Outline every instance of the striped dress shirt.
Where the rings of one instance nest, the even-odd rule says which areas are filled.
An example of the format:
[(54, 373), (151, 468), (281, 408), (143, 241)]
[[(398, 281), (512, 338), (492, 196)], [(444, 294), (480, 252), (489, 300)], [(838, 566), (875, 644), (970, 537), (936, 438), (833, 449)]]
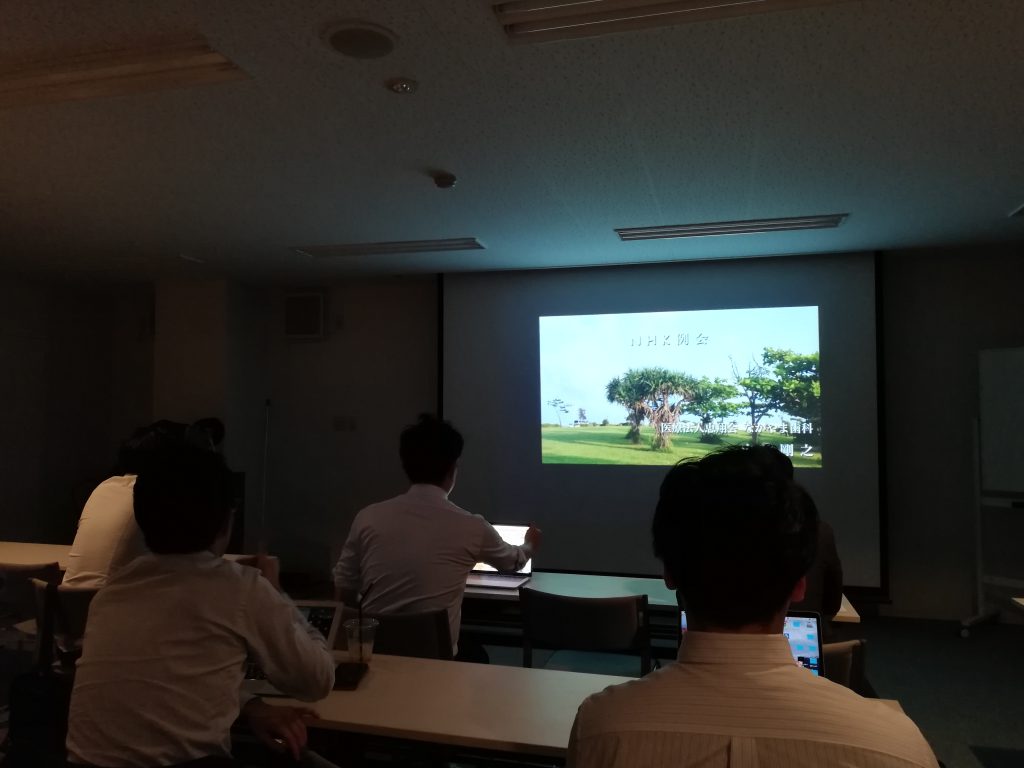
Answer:
[(716, 768), (788, 768), (842, 766), (901, 768), (935, 768), (937, 761), (918, 728), (907, 716), (879, 701), (864, 698), (795, 664), (788, 643), (781, 635), (729, 634), (688, 632), (680, 650), (679, 661), (636, 681), (611, 687), (586, 699), (579, 708), (570, 739), (568, 765), (578, 768), (654, 768), (658, 766)]

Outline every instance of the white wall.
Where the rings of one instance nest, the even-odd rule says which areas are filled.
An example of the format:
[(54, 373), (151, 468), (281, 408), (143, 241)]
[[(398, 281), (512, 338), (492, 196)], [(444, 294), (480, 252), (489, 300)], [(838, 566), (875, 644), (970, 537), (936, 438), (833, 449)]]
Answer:
[(272, 412), (268, 523), (272, 551), (282, 556), (287, 567), (326, 574), (355, 514), (363, 506), (405, 491), (406, 483), (397, 455), (398, 433), (420, 413), (437, 410), (437, 294), (435, 277), (349, 280), (328, 288), (327, 337), (322, 341), (288, 341), (283, 334), (284, 289), (276, 293), (271, 314), (269, 356)]
[(150, 420), (152, 348), (151, 322), (152, 294), (149, 287), (80, 287), (3, 278), (0, 282), (0, 401), (5, 405), (0, 411), (0, 497), (0, 539), (70, 542), (85, 498), (98, 481), (108, 476), (115, 463), (117, 445), (132, 429)]
[(155, 290), (155, 328), (153, 405), (156, 418), (188, 423), (205, 416), (221, 416), (227, 397), (228, 306), (227, 301), (228, 285), (222, 281), (196, 281), (158, 281)]
[(889, 520), (892, 605), (885, 612), (895, 615), (956, 619), (973, 613), (974, 566), (972, 421), (978, 411), (978, 350), (1024, 345), (1024, 247), (1018, 245), (888, 253), (882, 258), (883, 300), (885, 442)]
[[(290, 289), (253, 287), (221, 282), (162, 282), (157, 285), (154, 400), (157, 417), (188, 422), (209, 414), (223, 417), (226, 427), (225, 454), (232, 468), (246, 472), (246, 543), (249, 550), (263, 544), (282, 558), (285, 568), (325, 576), (355, 514), (364, 505), (404, 490), (405, 482), (397, 457), (397, 433), (421, 412), (437, 409), (437, 298), (436, 278), (349, 280), (322, 288), (327, 296), (326, 336), (320, 341), (293, 341), (284, 336), (284, 301)], [(263, 450), (268, 398), (270, 402), (266, 530), (263, 526)]]

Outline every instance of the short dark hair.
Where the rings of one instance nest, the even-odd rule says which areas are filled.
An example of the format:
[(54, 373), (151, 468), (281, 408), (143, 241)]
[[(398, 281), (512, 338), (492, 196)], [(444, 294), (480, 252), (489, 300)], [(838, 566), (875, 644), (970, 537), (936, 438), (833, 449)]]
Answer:
[(137, 428), (120, 446), (118, 456), (118, 473), (140, 475), (152, 459), (162, 451), (182, 442), (185, 435), (185, 425), (166, 420), (159, 420), (149, 425)]
[(779, 452), (766, 446), (726, 448), (697, 460), (682, 461), (672, 468), (663, 481), (652, 527), (654, 550), (676, 587), (688, 611), (717, 626), (728, 628), (769, 621), (784, 605), (797, 581), (807, 573), (814, 559), (817, 539), (817, 510), (805, 503), (802, 491), (770, 452)]
[(235, 502), (232, 491), (232, 476), (221, 455), (179, 442), (162, 450), (146, 465), (134, 485), (134, 515), (150, 551), (160, 554), (183, 554), (199, 552), (210, 548), (218, 535), (228, 524)]
[(464, 446), (463, 436), (449, 423), (429, 414), (421, 414), (416, 424), (406, 427), (402, 432), (400, 438), (399, 451), (403, 469), (412, 483), (438, 484), (443, 482), (460, 457)]

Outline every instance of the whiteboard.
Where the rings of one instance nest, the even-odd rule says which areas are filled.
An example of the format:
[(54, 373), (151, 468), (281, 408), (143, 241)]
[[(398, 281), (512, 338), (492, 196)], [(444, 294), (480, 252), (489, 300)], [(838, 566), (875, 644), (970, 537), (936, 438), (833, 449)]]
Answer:
[(993, 492), (1013, 492), (1024, 493), (1024, 347), (1006, 349), (984, 350), (979, 353), (979, 405), (982, 495)]

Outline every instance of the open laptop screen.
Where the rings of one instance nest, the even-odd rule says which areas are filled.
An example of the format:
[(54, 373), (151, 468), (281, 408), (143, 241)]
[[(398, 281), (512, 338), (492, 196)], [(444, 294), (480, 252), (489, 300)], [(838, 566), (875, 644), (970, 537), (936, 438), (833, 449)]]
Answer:
[[(789, 642), (791, 651), (796, 662), (816, 675), (822, 675), (820, 620), (819, 614), (808, 612), (792, 612), (786, 616), (784, 624), (783, 634)], [(686, 614), (684, 610), (681, 614), (681, 629), (684, 633), (687, 629)]]
[(329, 648), (333, 648), (341, 618), (341, 604), (331, 601), (296, 601), (295, 606), (299, 613), (316, 629), (324, 636)]
[[(509, 544), (516, 545), (522, 545), (525, 541), (525, 536), (529, 526), (521, 525), (494, 525), (495, 529), (504, 541)], [(496, 569), (484, 563), (478, 563), (472, 568), (473, 572), (495, 572)], [(527, 561), (523, 567), (517, 571), (517, 573), (527, 575), (532, 574), (532, 559)]]

